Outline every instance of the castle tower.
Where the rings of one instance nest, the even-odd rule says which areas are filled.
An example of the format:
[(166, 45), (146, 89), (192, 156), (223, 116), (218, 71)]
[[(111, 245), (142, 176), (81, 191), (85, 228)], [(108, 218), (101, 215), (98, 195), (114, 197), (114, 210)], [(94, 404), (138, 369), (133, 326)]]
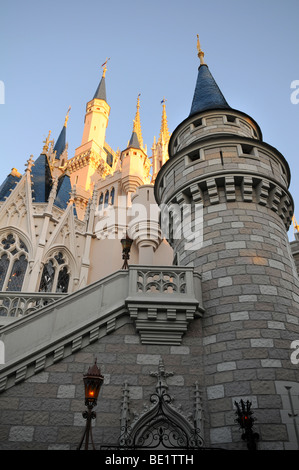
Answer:
[(137, 102), (137, 106), (135, 118), (133, 122), (133, 127), (132, 134), (127, 147), (121, 154), (122, 168), (122, 187), (125, 194), (127, 194), (128, 200), (128, 204), (130, 207), (131, 194), (134, 193), (139, 186), (149, 183), (150, 162), (147, 155), (147, 149), (143, 145), (141, 130), (140, 115), (139, 109), (140, 107), (140, 99), (138, 94)]
[(92, 99), (87, 103), (84, 124), (83, 134), (81, 144), (75, 151), (74, 157), (68, 161), (68, 168), (70, 172), (72, 186), (76, 185), (76, 205), (78, 212), (78, 218), (83, 219), (86, 206), (99, 179), (108, 175), (112, 171), (108, 161), (111, 157), (110, 152), (114, 153), (106, 143), (105, 138), (109, 118), (110, 108), (107, 102), (105, 77), (107, 69), (107, 61), (102, 65), (103, 71), (101, 80)]
[(169, 142), (169, 159), (157, 175), (155, 186), (155, 197), (170, 225), (168, 238), (174, 250), (176, 263), (183, 266), (192, 266), (202, 277), (204, 315), (197, 325), (199, 346), (202, 350), (201, 386), (204, 392), (205, 438), (207, 445), (233, 449), (246, 449), (246, 442), (242, 442), (240, 429), (235, 420), (235, 402), (250, 400), (256, 421), (254, 427), (259, 436), (259, 449), (298, 449), (298, 430), (293, 416), (298, 412), (299, 368), (291, 359), (293, 341), (299, 340), (298, 323), (299, 283), (287, 236), (293, 213), (293, 200), (288, 190), (290, 179), (289, 165), (279, 151), (263, 141), (260, 128), (250, 116), (229, 106), (203, 59), (204, 55), (198, 41), (198, 55), (200, 63), (190, 114), (174, 131)]

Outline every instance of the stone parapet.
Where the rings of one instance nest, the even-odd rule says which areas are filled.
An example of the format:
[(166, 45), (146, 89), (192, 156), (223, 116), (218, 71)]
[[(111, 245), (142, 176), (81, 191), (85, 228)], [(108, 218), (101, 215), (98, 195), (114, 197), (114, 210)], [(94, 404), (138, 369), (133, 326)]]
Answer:
[[(136, 322), (136, 329), (140, 331), (142, 343), (179, 345), (190, 321), (202, 311), (200, 278), (189, 268), (177, 268), (153, 267), (130, 266), (128, 270), (120, 271), (78, 291), (39, 309), (29, 313), (0, 329), (0, 342), (4, 345), (5, 361), (0, 367), (0, 392), (40, 372), (46, 367), (53, 364), (111, 333), (126, 323)], [(160, 334), (169, 330), (165, 336)]]

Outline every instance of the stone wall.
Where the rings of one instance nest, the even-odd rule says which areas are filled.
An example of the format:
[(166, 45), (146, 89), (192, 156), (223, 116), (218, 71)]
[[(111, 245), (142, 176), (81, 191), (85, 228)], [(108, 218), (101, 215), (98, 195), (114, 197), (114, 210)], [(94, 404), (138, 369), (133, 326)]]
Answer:
[(86, 423), (81, 412), (85, 410), (84, 397), (83, 375), (93, 363), (95, 356), (105, 380), (100, 393), (96, 410), (97, 416), (93, 426), (93, 436), (97, 450), (101, 445), (116, 444), (120, 433), (120, 420), (124, 381), (128, 382), (130, 397), (130, 408), (131, 418), (142, 411), (145, 405), (150, 406), (149, 396), (155, 392), (157, 379), (149, 374), (157, 371), (159, 360), (162, 356), (166, 370), (175, 374), (167, 379), (170, 394), (174, 397), (174, 406), (181, 405), (183, 414), (188, 416), (194, 412), (194, 385), (197, 380), (200, 386), (203, 382), (201, 370), (202, 351), (198, 337), (200, 326), (200, 320), (194, 320), (184, 338), (182, 346), (164, 346), (142, 345), (133, 325), (129, 323), (95, 343), (49, 367), (31, 378), (3, 392), (0, 396), (0, 449), (25, 450), (74, 450), (79, 443)]

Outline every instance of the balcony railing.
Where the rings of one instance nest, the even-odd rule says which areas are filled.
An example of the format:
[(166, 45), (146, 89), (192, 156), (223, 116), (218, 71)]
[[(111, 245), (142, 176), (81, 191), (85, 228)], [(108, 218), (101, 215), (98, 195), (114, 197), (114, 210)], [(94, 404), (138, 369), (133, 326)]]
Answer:
[(39, 293), (13, 292), (0, 292), (0, 317), (18, 318), (28, 314), (52, 303), (62, 298), (68, 294), (54, 293), (47, 293), (43, 292)]

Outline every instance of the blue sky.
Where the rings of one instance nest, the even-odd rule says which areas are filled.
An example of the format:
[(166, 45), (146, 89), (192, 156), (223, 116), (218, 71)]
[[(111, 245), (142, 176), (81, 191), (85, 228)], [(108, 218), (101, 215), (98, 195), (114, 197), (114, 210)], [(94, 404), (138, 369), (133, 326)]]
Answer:
[(140, 109), (143, 139), (150, 152), (154, 137), (159, 135), (161, 116), (161, 101), (165, 96), (170, 133), (189, 114), (199, 65), (196, 50), (196, 35), (199, 34), (206, 62), (231, 107), (238, 109), (252, 116), (260, 126), (265, 141), (278, 149), (288, 161), (292, 175), (290, 190), (295, 202), (297, 221), (299, 217), (298, 151), (299, 147), (299, 104), (291, 103), (291, 83), (299, 78), (299, 30), (298, 26), (299, 0), (184, 0), (108, 0), (26, 0), (0, 0), (0, 81), (5, 87), (5, 103), (0, 105), (0, 181), (4, 179), (13, 166), (23, 173), (25, 163), (32, 153), (36, 160), (42, 149), (43, 141), (51, 129), (52, 137), (57, 139), (69, 105), (71, 109), (67, 132), (70, 159), (81, 142), (86, 104), (93, 96), (101, 77), (101, 64), (109, 57), (108, 70), (106, 76), (107, 100), (111, 108), (106, 138), (112, 148), (124, 150), (131, 135), (137, 97), (140, 92), (141, 105)]

